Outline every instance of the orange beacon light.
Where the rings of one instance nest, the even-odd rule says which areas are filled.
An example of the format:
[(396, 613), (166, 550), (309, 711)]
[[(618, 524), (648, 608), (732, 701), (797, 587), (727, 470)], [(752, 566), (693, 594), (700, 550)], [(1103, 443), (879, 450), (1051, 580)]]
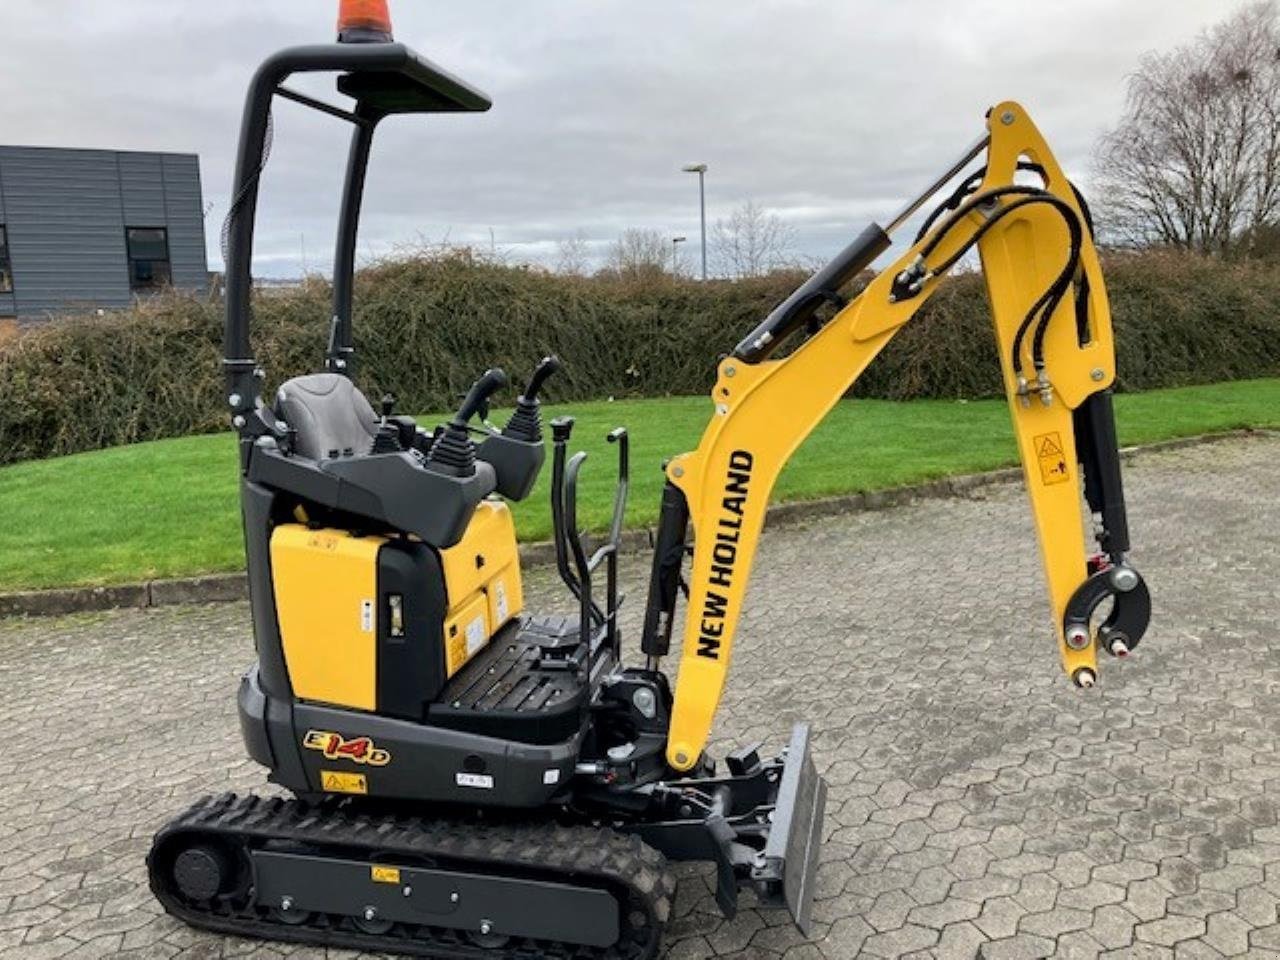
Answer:
[(391, 20), (387, 0), (340, 0), (338, 27), (338, 41), (345, 43), (364, 43), (391, 42), (393, 38)]

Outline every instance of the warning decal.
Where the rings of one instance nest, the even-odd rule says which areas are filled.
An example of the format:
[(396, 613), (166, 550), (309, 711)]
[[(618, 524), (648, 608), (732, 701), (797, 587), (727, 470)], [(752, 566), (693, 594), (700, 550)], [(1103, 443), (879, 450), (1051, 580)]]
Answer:
[(1060, 435), (1056, 432), (1037, 436), (1033, 440), (1039, 466), (1042, 482), (1047, 485), (1063, 482), (1069, 479), (1070, 474)]
[(338, 771), (321, 770), (321, 786), (324, 791), (329, 792), (364, 795), (368, 793), (367, 781), (365, 775)]

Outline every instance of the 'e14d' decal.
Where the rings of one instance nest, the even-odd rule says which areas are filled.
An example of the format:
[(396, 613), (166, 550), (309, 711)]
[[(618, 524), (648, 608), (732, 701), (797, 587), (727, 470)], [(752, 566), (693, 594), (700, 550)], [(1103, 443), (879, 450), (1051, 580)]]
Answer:
[(730, 454), (721, 507), (721, 511), (711, 549), (712, 559), (708, 583), (701, 614), (697, 650), (697, 656), (719, 661), (726, 618), (728, 614), (729, 592), (734, 582), (736, 564), (739, 553), (738, 548), (754, 458), (748, 450), (737, 450)]
[(385, 766), (391, 761), (390, 751), (375, 746), (371, 738), (364, 736), (348, 739), (339, 734), (327, 731), (309, 730), (304, 737), (303, 744), (305, 748), (321, 752), (327, 760), (346, 760), (371, 766)]

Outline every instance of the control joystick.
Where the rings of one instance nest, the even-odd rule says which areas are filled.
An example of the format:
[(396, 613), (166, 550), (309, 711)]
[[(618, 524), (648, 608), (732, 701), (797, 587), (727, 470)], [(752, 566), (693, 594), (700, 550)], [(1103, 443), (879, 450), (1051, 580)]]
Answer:
[(394, 394), (386, 393), (381, 400), (381, 418), (379, 422), (372, 449), (372, 453), (376, 454), (400, 452), (403, 448), (401, 443), (399, 426), (390, 420), (396, 400)]
[(457, 477), (468, 477), (475, 473), (476, 448), (468, 429), (468, 422), (479, 413), (487, 408), (490, 397), (509, 383), (507, 375), (500, 368), (492, 368), (474, 383), (457, 412), (436, 438), (427, 457), (427, 469)]
[(532, 443), (542, 443), (542, 423), (538, 395), (548, 379), (562, 369), (563, 365), (557, 356), (552, 355), (546, 357), (540, 362), (523, 393), (517, 400), (515, 411), (502, 432), (503, 436), (520, 441)]

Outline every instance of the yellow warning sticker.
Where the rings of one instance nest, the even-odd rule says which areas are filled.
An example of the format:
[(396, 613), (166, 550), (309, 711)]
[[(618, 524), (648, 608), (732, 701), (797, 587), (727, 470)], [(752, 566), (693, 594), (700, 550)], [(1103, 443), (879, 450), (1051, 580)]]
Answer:
[(401, 883), (401, 873), (399, 868), (387, 866), (371, 865), (371, 878), (374, 883), (397, 884)]
[(364, 795), (368, 793), (367, 780), (365, 774), (352, 773), (341, 771), (321, 770), (321, 784), (324, 791), (331, 792)]
[(1043, 484), (1049, 485), (1067, 481), (1070, 475), (1067, 460), (1059, 432), (1035, 436), (1033, 441)]

